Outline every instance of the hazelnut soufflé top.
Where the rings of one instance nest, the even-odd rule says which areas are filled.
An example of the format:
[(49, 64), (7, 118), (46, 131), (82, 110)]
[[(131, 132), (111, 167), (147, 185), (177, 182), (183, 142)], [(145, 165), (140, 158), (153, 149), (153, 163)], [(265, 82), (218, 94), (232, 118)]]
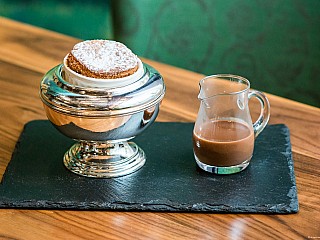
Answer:
[(129, 49), (123, 44), (115, 41), (107, 40), (89, 40), (78, 43), (74, 46), (72, 50), (67, 57), (67, 64), (69, 68), (78, 73), (84, 76), (93, 78), (102, 79), (113, 79), (125, 77), (134, 74), (138, 70), (139, 64), (138, 66), (139, 61), (138, 57)]

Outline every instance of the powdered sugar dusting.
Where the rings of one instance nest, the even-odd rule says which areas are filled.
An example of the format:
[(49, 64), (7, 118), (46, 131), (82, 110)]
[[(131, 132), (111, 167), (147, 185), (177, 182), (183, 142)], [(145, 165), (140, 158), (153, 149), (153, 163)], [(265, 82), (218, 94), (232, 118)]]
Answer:
[(134, 53), (123, 44), (115, 41), (107, 40), (88, 40), (76, 44), (71, 52), (74, 57), (89, 70), (93, 72), (100, 73), (107, 73), (122, 72), (127, 71), (136, 67), (138, 63), (138, 58)]

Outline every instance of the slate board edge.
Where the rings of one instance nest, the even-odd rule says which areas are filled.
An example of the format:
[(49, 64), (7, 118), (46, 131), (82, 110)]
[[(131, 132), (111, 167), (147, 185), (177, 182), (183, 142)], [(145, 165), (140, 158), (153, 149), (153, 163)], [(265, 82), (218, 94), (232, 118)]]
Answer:
[(298, 194), (297, 190), (296, 181), (294, 170), (294, 165), (292, 153), (292, 149), (290, 137), (290, 131), (288, 127), (284, 124), (281, 125), (284, 125), (286, 128), (282, 130), (285, 131), (285, 134), (287, 137), (286, 141), (287, 139), (286, 151), (284, 154), (287, 158), (289, 170), (291, 178), (292, 186), (287, 195), (291, 199), (290, 206), (293, 212), (297, 213), (299, 210)]
[(206, 204), (195, 204), (191, 205), (187, 204), (159, 203), (153, 204), (155, 203), (136, 203), (118, 202), (112, 203), (90, 202), (84, 202), (81, 204), (70, 201), (71, 202), (64, 202), (40, 201), (35, 201), (29, 200), (12, 203), (4, 201), (0, 201), (0, 208), (9, 208), (32, 209), (36, 209), (73, 210), (102, 210), (125, 211), (133, 211), (138, 212), (142, 211), (163, 212), (163, 211), (170, 212), (187, 212), (220, 213), (247, 213), (284, 214), (297, 213), (297, 208), (288, 208), (285, 204), (269, 205), (248, 205), (244, 206), (240, 205), (236, 206)]

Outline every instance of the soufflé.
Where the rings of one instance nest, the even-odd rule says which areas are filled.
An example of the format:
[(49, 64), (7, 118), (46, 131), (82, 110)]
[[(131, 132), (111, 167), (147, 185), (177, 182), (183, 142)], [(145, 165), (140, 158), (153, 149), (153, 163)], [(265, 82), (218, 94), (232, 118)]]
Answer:
[(88, 40), (76, 44), (66, 58), (66, 63), (69, 68), (77, 73), (87, 77), (101, 79), (112, 79), (121, 78), (129, 76), (133, 74), (138, 70), (139, 64), (139, 58), (128, 48), (123, 44), (119, 42), (108, 40)]

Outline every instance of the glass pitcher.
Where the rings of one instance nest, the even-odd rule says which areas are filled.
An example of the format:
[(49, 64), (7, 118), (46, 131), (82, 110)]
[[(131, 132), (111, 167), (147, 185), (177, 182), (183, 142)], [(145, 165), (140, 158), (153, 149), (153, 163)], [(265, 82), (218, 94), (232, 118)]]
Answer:
[[(198, 98), (201, 102), (193, 133), (193, 147), (195, 159), (199, 167), (208, 172), (219, 174), (230, 174), (239, 172), (245, 169), (249, 164), (252, 157), (254, 146), (254, 140), (265, 127), (267, 125), (270, 115), (270, 107), (268, 99), (263, 93), (254, 90), (250, 90), (250, 82), (246, 79), (240, 76), (225, 74), (215, 75), (206, 77), (200, 81), (200, 91)], [(257, 98), (261, 104), (261, 110), (260, 115), (256, 122), (252, 123), (248, 102), (253, 97)]]

